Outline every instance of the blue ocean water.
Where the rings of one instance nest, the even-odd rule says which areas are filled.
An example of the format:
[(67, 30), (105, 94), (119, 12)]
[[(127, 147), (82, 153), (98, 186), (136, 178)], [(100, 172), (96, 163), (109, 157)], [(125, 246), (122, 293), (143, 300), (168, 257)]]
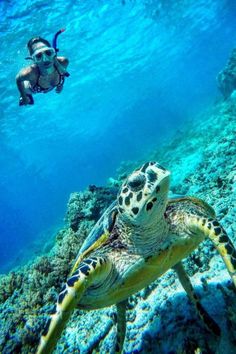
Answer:
[[(90, 184), (104, 185), (110, 176), (115, 176), (116, 170), (122, 161), (135, 159), (161, 144), (164, 138), (170, 137), (188, 120), (219, 96), (215, 77), (225, 64), (229, 54), (236, 42), (236, 3), (231, 0), (206, 0), (192, 1), (136, 0), (110, 1), (106, 0), (70, 1), (11, 1), (3, 0), (0, 4), (1, 21), (0, 94), (1, 98), (0, 111), (0, 272), (5, 271), (22, 262), (26, 253), (30, 254), (36, 251), (35, 242), (40, 247), (42, 240), (52, 237), (55, 229), (62, 225), (69, 193), (83, 189)], [(18, 107), (19, 96), (15, 84), (15, 74), (28, 63), (23, 59), (27, 56), (26, 43), (31, 37), (39, 35), (50, 40), (59, 28), (67, 28), (59, 39), (60, 54), (70, 59), (69, 71), (71, 75), (66, 81), (63, 92), (59, 95), (52, 92), (35, 96), (35, 106)]]

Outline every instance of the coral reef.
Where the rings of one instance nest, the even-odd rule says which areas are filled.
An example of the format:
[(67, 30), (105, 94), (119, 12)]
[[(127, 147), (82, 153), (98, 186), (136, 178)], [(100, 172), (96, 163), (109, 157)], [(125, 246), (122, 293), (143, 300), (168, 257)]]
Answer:
[[(57, 295), (71, 268), (79, 248), (86, 237), (89, 231), (105, 209), (114, 199), (114, 188), (99, 188), (91, 185), (84, 193), (72, 193), (68, 205), (68, 211), (67, 215), (68, 227), (59, 231), (56, 237), (56, 243), (54, 248), (46, 255), (37, 258), (37, 260), (30, 264), (5, 276), (0, 276), (0, 306), (1, 310), (0, 315), (1, 320), (0, 339), (0, 352), (4, 354), (21, 352), (22, 353), (35, 353), (35, 347), (38, 342), (41, 330), (45, 324), (45, 314), (51, 313), (55, 303)], [(79, 224), (74, 224), (76, 220)]]
[(87, 191), (83, 192), (75, 193), (77, 192), (71, 194), (68, 204), (68, 209), (66, 217), (66, 220), (69, 224), (73, 231), (77, 231), (79, 226), (80, 222), (84, 220), (98, 220), (101, 215), (103, 211), (109, 203), (109, 202), (113, 201), (117, 194), (118, 189), (116, 187), (110, 188), (97, 187), (93, 185), (90, 185)]
[(228, 98), (236, 88), (236, 49), (234, 49), (231, 54), (227, 63), (225, 67), (218, 75), (217, 79), (219, 88), (221, 92), (225, 98)]
[[(69, 200), (65, 228), (57, 233), (55, 245), (48, 254), (39, 257), (31, 263), (0, 278), (0, 352), (4, 354), (13, 353), (34, 353), (38, 339), (46, 322), (47, 315), (52, 311), (58, 293), (73, 263), (79, 248), (96, 221), (114, 198), (121, 180), (135, 167), (145, 160), (157, 160), (172, 171), (172, 193), (194, 195), (203, 199), (213, 206), (220, 221), (235, 244), (236, 240), (236, 149), (235, 138), (236, 128), (235, 124), (236, 104), (232, 97), (222, 102), (220, 102), (196, 119), (196, 123), (186, 124), (170, 143), (163, 143), (162, 147), (147, 156), (143, 157), (142, 161), (126, 163), (120, 168), (118, 179), (110, 179), (110, 186), (104, 188), (91, 186), (84, 192), (72, 193)], [(220, 353), (228, 354), (233, 353), (236, 345), (236, 305), (235, 294), (223, 262), (207, 240), (185, 260), (185, 264), (204, 306), (220, 326), (222, 331), (222, 339), (218, 341), (204, 329), (172, 270), (143, 290), (129, 299), (129, 308), (127, 316), (127, 335), (125, 345), (125, 353)], [(58, 344), (57, 353), (90, 353), (95, 349), (102, 353), (112, 353), (115, 331), (114, 320), (115, 308), (111, 307), (103, 310), (84, 312), (77, 310), (72, 317)]]

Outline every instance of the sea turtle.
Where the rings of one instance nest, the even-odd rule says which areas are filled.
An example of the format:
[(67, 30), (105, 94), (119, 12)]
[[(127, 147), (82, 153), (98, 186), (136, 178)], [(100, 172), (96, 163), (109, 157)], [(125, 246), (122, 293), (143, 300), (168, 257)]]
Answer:
[(180, 261), (187, 256), (207, 237), (211, 240), (223, 259), (235, 286), (236, 286), (236, 251), (225, 231), (215, 218), (214, 210), (206, 203), (199, 199), (191, 197), (183, 197), (172, 199), (168, 199), (170, 172), (155, 162), (147, 162), (140, 168), (131, 173), (123, 184), (116, 200), (105, 212), (83, 244), (71, 273), (58, 298), (55, 313), (51, 315), (42, 335), (37, 354), (52, 352), (72, 312), (75, 308), (92, 310), (117, 304), (117, 337), (115, 349), (116, 353), (121, 353), (126, 332), (125, 309), (128, 297), (145, 287), (173, 267), (176, 271), (181, 283), (192, 301), (205, 324), (215, 335), (220, 335), (220, 329), (203, 308), (194, 292), (189, 279)]

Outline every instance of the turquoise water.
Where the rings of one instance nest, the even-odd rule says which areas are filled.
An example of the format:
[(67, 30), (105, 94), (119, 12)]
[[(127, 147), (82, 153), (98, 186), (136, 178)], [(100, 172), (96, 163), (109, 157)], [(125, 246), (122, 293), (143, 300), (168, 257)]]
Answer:
[[(52, 236), (54, 229), (62, 225), (69, 193), (83, 189), (90, 184), (105, 185), (109, 176), (114, 176), (122, 161), (137, 159), (161, 144), (164, 138), (170, 138), (189, 119), (220, 96), (217, 90), (216, 76), (225, 64), (229, 54), (236, 42), (236, 6), (234, 1), (227, 0), (203, 1), (127, 1), (38, 1), (4, 1), (0, 2), (1, 20), (0, 95), (1, 100), (0, 111), (0, 271), (4, 271), (23, 261), (25, 252), (34, 253), (42, 240)], [(66, 81), (63, 92), (59, 95), (52, 92), (35, 96), (35, 106), (29, 107), (19, 107), (14, 77), (21, 67), (28, 64), (24, 59), (27, 55), (26, 42), (36, 34), (51, 40), (55, 32), (62, 27), (67, 29), (59, 38), (60, 53), (70, 59), (69, 71), (71, 75)]]

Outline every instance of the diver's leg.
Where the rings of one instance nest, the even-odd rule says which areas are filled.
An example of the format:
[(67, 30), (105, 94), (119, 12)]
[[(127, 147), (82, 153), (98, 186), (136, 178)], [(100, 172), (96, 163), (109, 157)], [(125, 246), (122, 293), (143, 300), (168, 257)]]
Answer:
[(117, 336), (115, 349), (115, 353), (119, 354), (120, 353), (122, 352), (126, 331), (126, 308), (128, 301), (128, 299), (116, 304), (117, 308)]
[(207, 328), (216, 335), (219, 336), (221, 332), (219, 327), (218, 326), (201, 305), (197, 296), (195, 293), (189, 278), (186, 272), (185, 271), (183, 266), (181, 262), (180, 262), (173, 267), (177, 274), (181, 284), (185, 290), (188, 295), (188, 296), (194, 305), (200, 317), (203, 321)]
[(73, 274), (67, 281), (58, 297), (57, 305), (55, 314), (52, 314), (47, 324), (41, 339), (37, 352), (37, 354), (48, 354), (52, 352), (68, 320), (74, 309), (78, 304), (86, 288), (92, 284), (94, 279), (105, 276), (108, 274), (111, 268), (111, 263), (106, 258), (100, 257), (92, 257), (84, 260)]

